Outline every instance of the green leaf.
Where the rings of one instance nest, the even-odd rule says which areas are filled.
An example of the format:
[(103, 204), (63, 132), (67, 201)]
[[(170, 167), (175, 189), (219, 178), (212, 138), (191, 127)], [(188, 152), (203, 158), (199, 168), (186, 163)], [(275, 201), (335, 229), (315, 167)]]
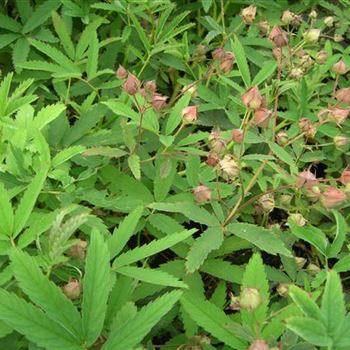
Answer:
[(277, 64), (275, 60), (271, 60), (264, 63), (264, 65), (254, 78), (252, 84), (252, 85), (256, 86), (262, 83), (267, 79), (273, 74), (277, 67)]
[(22, 63), (26, 61), (30, 50), (30, 46), (28, 40), (25, 38), (19, 38), (14, 45), (12, 53), (12, 59), (17, 72), (19, 73), (23, 70), (18, 66)]
[(341, 250), (345, 241), (348, 228), (348, 227), (347, 223), (345, 219), (338, 211), (334, 210), (332, 210), (333, 215), (335, 216), (336, 222), (336, 230), (335, 237), (331, 245), (327, 247), (327, 256), (331, 258), (332, 257), (336, 257)]
[(128, 241), (132, 236), (135, 233), (136, 227), (141, 217), (144, 210), (143, 206), (138, 206), (125, 218), (113, 232), (112, 236), (109, 237), (108, 241), (108, 245), (111, 259), (118, 255), (122, 250)]
[(140, 39), (147, 52), (149, 52), (151, 47), (151, 45), (145, 33), (145, 31), (142, 27), (140, 23), (137, 18), (131, 10), (129, 13), (129, 15), (134, 25)]
[(88, 346), (91, 346), (96, 340), (102, 331), (107, 307), (107, 301), (111, 286), (111, 279), (110, 266), (109, 262), (110, 258), (107, 245), (104, 241), (102, 235), (95, 229), (93, 229), (87, 254), (83, 284), (82, 318), (84, 337)]
[(278, 158), (287, 164), (295, 168), (295, 163), (293, 159), (287, 151), (285, 150), (280, 146), (275, 143), (271, 142), (268, 143), (271, 150)]
[(249, 68), (243, 46), (242, 45), (237, 37), (236, 36), (234, 42), (231, 38), (231, 44), (232, 48), (235, 58), (235, 60), (239, 69), (241, 76), (245, 84), (246, 88), (248, 88), (251, 84), (251, 80)]
[(189, 103), (192, 96), (192, 94), (188, 92), (187, 92), (180, 98), (172, 109), (170, 114), (166, 123), (165, 131), (166, 135), (170, 135), (182, 121), (182, 115), (181, 113), (183, 108), (187, 107)]
[(20, 36), (17, 34), (0, 34), (0, 49), (7, 46), (17, 39)]
[(140, 159), (138, 155), (134, 154), (128, 157), (128, 164), (131, 171), (135, 178), (135, 179), (140, 180), (141, 178), (141, 174)]
[(1, 200), (0, 207), (0, 235), (5, 235), (9, 236), (11, 235), (13, 230), (14, 220), (13, 210), (10, 198), (8, 192), (4, 186), (3, 183), (0, 183), (0, 196)]
[(234, 349), (245, 350), (247, 347), (246, 343), (242, 340), (236, 337), (229, 328), (229, 324), (234, 324), (226, 314), (216, 306), (208, 301), (198, 297), (198, 296), (187, 293), (181, 298), (181, 303), (184, 309), (197, 324), (212, 335)]
[(125, 266), (123, 267), (116, 268), (116, 272), (132, 278), (138, 280), (146, 282), (152, 284), (173, 287), (185, 288), (188, 286), (177, 278), (163, 271), (158, 269), (142, 268), (131, 266)]
[(88, 80), (92, 80), (96, 75), (98, 66), (99, 41), (98, 40), (97, 33), (95, 32), (91, 35), (88, 54), (88, 58), (86, 67), (87, 77), (88, 75)]
[(107, 147), (99, 146), (95, 147), (87, 148), (83, 154), (85, 156), (102, 156), (110, 158), (119, 158), (127, 154), (128, 153), (120, 149), (106, 146)]
[(331, 335), (331, 336), (335, 334), (339, 328), (345, 317), (345, 305), (341, 281), (339, 275), (334, 271), (329, 271), (327, 274), (327, 279), (321, 305), (321, 311), (326, 323), (327, 334)]
[(101, 350), (120, 350), (133, 349), (135, 345), (139, 344), (142, 340), (159, 321), (163, 316), (167, 314), (179, 299), (182, 293), (178, 291), (173, 291), (162, 296), (144, 307), (132, 318), (126, 323), (122, 329), (118, 329), (110, 334), (107, 341), (103, 346)]
[(176, 168), (177, 164), (176, 160), (172, 157), (168, 157), (158, 156), (155, 162), (155, 168), (156, 172), (153, 184), (154, 184), (154, 196), (157, 201), (161, 201), (165, 199), (173, 184), (173, 182), (176, 172)]
[(202, 233), (200, 237), (196, 239), (194, 243), (192, 244), (188, 254), (186, 258), (186, 264), (185, 262), (186, 269), (189, 273), (193, 273), (195, 271), (199, 269), (199, 268), (207, 257), (209, 253), (216, 249), (220, 247), (224, 239), (224, 235), (220, 227), (209, 227), (206, 231)]
[(293, 317), (287, 320), (287, 327), (309, 343), (314, 345), (321, 346), (327, 346), (331, 345), (332, 341), (327, 335), (327, 331), (323, 324), (319, 321), (314, 319), (303, 317)]
[(285, 246), (282, 240), (275, 235), (271, 231), (259, 226), (246, 223), (235, 223), (228, 225), (227, 229), (231, 233), (250, 242), (254, 245), (267, 252), (274, 255), (279, 254), (284, 255), (288, 257), (292, 256), (291, 252)]
[(29, 297), (33, 302), (43, 309), (52, 320), (59, 324), (64, 325), (67, 330), (75, 337), (77, 343), (81, 341), (82, 331), (81, 316), (71, 301), (61, 292), (60, 288), (50, 281), (43, 274), (34, 258), (19, 250), (14, 250), (10, 253), (14, 275), (21, 288)]
[(18, 32), (21, 30), (21, 26), (19, 22), (16, 21), (10, 17), (2, 13), (0, 13), (0, 28), (1, 28), (14, 32)]
[(57, 167), (62, 164), (66, 162), (75, 156), (82, 153), (87, 149), (83, 146), (77, 145), (79, 146), (74, 146), (63, 149), (63, 150), (56, 154), (51, 163), (53, 168)]
[(75, 338), (67, 331), (65, 327), (60, 325), (53, 321), (39, 309), (16, 295), (0, 288), (0, 319), (20, 333), (24, 335), (28, 339), (38, 345), (47, 349), (58, 350), (81, 350), (80, 344), (76, 342)]
[(0, 117), (4, 115), (6, 108), (8, 99), (8, 95), (10, 90), (11, 83), (13, 75), (13, 73), (8, 73), (3, 79), (0, 85)]
[(319, 308), (315, 302), (310, 296), (310, 295), (298, 287), (296, 286), (291, 285), (290, 287), (289, 285), (289, 294), (294, 302), (307, 317), (312, 318), (317, 320), (321, 320), (322, 318), (321, 312)]
[(117, 268), (121, 266), (128, 265), (143, 259), (167, 249), (191, 236), (196, 230), (192, 229), (193, 230), (185, 230), (181, 232), (174, 233), (158, 240), (155, 240), (150, 243), (136, 248), (128, 251), (120, 255), (114, 260), (113, 265), (114, 268)]
[(54, 120), (59, 117), (62, 112), (66, 109), (65, 105), (61, 103), (56, 103), (58, 104), (48, 105), (40, 110), (37, 115), (34, 119), (33, 123), (36, 128), (40, 130), (44, 128), (47, 124), (51, 123)]

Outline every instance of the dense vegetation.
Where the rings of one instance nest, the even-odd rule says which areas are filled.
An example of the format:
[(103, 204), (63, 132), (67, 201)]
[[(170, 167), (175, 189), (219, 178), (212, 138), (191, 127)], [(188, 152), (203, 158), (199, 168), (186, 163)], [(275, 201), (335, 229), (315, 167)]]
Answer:
[(350, 350), (350, 317), (348, 311), (350, 264), (348, 226), (350, 215), (350, 119), (350, 57), (350, 2), (317, 0), (292, 1), (156, 0), (129, 1), (67, 0), (5, 0), (0, 5), (0, 349), (59, 350), (199, 349), (276, 350)]

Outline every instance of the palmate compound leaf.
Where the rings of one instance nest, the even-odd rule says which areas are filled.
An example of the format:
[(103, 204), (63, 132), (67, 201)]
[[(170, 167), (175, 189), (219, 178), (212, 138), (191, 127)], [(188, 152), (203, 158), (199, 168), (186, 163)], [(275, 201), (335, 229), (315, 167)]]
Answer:
[(82, 330), (80, 314), (71, 301), (61, 292), (60, 288), (48, 279), (41, 271), (35, 259), (26, 253), (16, 249), (12, 251), (10, 255), (14, 274), (21, 288), (35, 304), (41, 307), (47, 314), (50, 318), (59, 324), (62, 324), (75, 338), (77, 342), (82, 340)]
[(83, 281), (82, 317), (84, 338), (88, 346), (92, 345), (96, 340), (100, 334), (103, 327), (107, 306), (107, 302), (111, 286), (110, 257), (107, 244), (100, 233), (95, 229), (93, 229), (87, 255), (85, 267), (85, 273)]
[(83, 348), (77, 341), (75, 337), (63, 326), (53, 321), (39, 309), (33, 305), (27, 302), (13, 293), (10, 293), (0, 288), (0, 319), (20, 333), (24, 335), (28, 339), (34, 343), (46, 349), (55, 350), (82, 350)]
[(133, 317), (126, 322), (123, 327), (117, 329), (109, 335), (108, 339), (102, 348), (102, 350), (120, 350), (133, 349), (149, 332), (159, 321), (165, 314), (167, 314), (179, 299), (182, 293), (179, 291), (173, 291), (162, 296), (144, 307)]

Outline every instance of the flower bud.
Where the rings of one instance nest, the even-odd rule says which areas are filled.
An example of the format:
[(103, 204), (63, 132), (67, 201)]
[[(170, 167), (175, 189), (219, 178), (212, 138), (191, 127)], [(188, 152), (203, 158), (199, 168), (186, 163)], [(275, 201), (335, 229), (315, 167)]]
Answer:
[(328, 121), (334, 122), (339, 125), (343, 124), (347, 118), (350, 112), (350, 108), (330, 107), (328, 110)]
[(288, 40), (287, 33), (277, 26), (275, 26), (271, 31), (269, 36), (269, 40), (273, 42), (275, 46), (280, 48), (284, 46), (288, 45)]
[(329, 17), (324, 18), (324, 24), (328, 27), (332, 27), (334, 23), (334, 18), (331, 16), (327, 16)]
[(350, 183), (350, 169), (349, 167), (345, 169), (344, 169), (340, 177), (340, 182), (344, 185), (346, 185)]
[(306, 269), (309, 274), (314, 275), (315, 275), (321, 271), (321, 269), (316, 265), (312, 263), (310, 263), (307, 267)]
[(342, 35), (338, 34), (334, 34), (333, 40), (336, 42), (341, 42), (345, 39)]
[(218, 48), (212, 51), (212, 58), (215, 60), (222, 60), (224, 58), (225, 52), (223, 48)]
[(328, 57), (327, 53), (325, 52), (327, 51), (322, 50), (321, 51), (317, 53), (316, 58), (315, 58), (317, 63), (320, 64), (324, 64), (326, 61)]
[(288, 10), (285, 10), (282, 15), (281, 18), (281, 22), (286, 25), (292, 24), (290, 23), (293, 21), (295, 14), (292, 12)]
[(248, 350), (269, 350), (269, 347), (265, 340), (262, 340), (258, 339), (260, 340), (256, 340), (249, 346)]
[(294, 213), (289, 215), (289, 219), (293, 221), (296, 225), (301, 227), (305, 226), (307, 222), (305, 218), (299, 213)]
[(273, 48), (272, 53), (274, 57), (276, 60), (276, 61), (280, 62), (282, 59), (282, 49), (278, 47), (274, 47), (276, 48)]
[(153, 95), (152, 100), (152, 108), (153, 106), (154, 110), (159, 111), (165, 107), (166, 105), (167, 96), (163, 96), (157, 93)]
[(67, 255), (75, 259), (80, 260), (84, 260), (87, 246), (87, 242), (83, 240), (80, 240), (68, 250)]
[(340, 103), (349, 104), (350, 104), (350, 88), (344, 88), (337, 90), (335, 93), (335, 97)]
[(216, 153), (219, 154), (226, 149), (226, 142), (225, 140), (221, 138), (220, 133), (218, 130), (213, 130), (210, 134), (208, 139), (211, 147), (211, 150)]
[(254, 288), (243, 288), (240, 295), (240, 307), (249, 311), (254, 311), (262, 302), (260, 294), (258, 289)]
[(319, 29), (311, 29), (307, 31), (303, 34), (304, 39), (306, 43), (316, 43), (318, 41), (320, 34), (321, 30)]
[(185, 107), (182, 111), (182, 117), (184, 122), (187, 123), (191, 123), (195, 122), (198, 118), (198, 111), (197, 106), (187, 106), (189, 107)]
[(256, 6), (252, 5), (250, 5), (242, 10), (242, 14), (243, 20), (245, 24), (252, 24), (255, 18), (256, 14)]
[(306, 189), (310, 189), (318, 183), (316, 176), (309, 170), (306, 170), (301, 172), (298, 175), (297, 182), (297, 186), (300, 187), (305, 187)]
[(258, 23), (258, 27), (261, 33), (263, 34), (267, 34), (269, 30), (269, 23), (266, 21), (261, 21)]
[(202, 185), (200, 185), (193, 189), (193, 191), (194, 197), (196, 202), (200, 204), (211, 200), (211, 196), (212, 190), (208, 188), (209, 187)]
[(279, 202), (285, 206), (289, 206), (291, 202), (291, 201), (293, 198), (293, 196), (289, 194), (281, 194), (279, 198)]
[(249, 109), (256, 110), (260, 108), (262, 106), (263, 100), (262, 96), (260, 94), (259, 90), (257, 86), (254, 86), (245, 92), (242, 96), (242, 101), (245, 106)]
[(294, 259), (296, 264), (299, 269), (302, 269), (304, 266), (306, 262), (306, 259), (302, 257), (295, 257)]
[(128, 73), (127, 71), (123, 66), (119, 65), (118, 69), (116, 70), (115, 74), (118, 79), (125, 79), (127, 77)]
[(306, 118), (301, 118), (298, 124), (301, 131), (304, 132), (307, 138), (312, 139), (315, 135), (317, 131), (316, 127), (312, 124), (310, 120)]
[(144, 87), (145, 92), (147, 95), (151, 95), (151, 96), (155, 93), (157, 88), (156, 85), (156, 84), (154, 80), (150, 81), (145, 82)]
[(220, 159), (218, 155), (214, 152), (210, 151), (208, 154), (207, 158), (206, 163), (208, 166), (214, 167), (219, 163)]
[(139, 91), (141, 84), (140, 82), (134, 74), (129, 73), (127, 78), (123, 84), (123, 89), (130, 95), (134, 95)]
[(278, 145), (283, 146), (287, 144), (289, 140), (289, 138), (287, 132), (283, 131), (279, 131), (281, 132), (278, 132), (276, 136), (276, 140), (277, 144), (280, 144)]
[(223, 57), (222, 61), (219, 66), (220, 70), (224, 73), (228, 73), (232, 70), (235, 57), (234, 57), (233, 53), (229, 52), (226, 52)]
[(321, 202), (325, 208), (329, 208), (327, 209), (333, 208), (344, 202), (347, 198), (346, 194), (342, 191), (339, 189), (335, 187), (329, 186), (322, 194), (321, 198)]
[(273, 194), (269, 193), (262, 195), (259, 199), (259, 204), (263, 210), (263, 211), (267, 212), (271, 212), (274, 208), (275, 206), (275, 202)]
[(333, 141), (336, 147), (336, 148), (341, 149), (348, 145), (349, 140), (348, 137), (340, 135), (337, 136), (335, 136)]
[(342, 75), (344, 75), (348, 70), (348, 68), (346, 64), (343, 60), (340, 60), (332, 66), (332, 71), (337, 74)]
[(243, 130), (241, 129), (233, 129), (232, 134), (232, 140), (237, 143), (241, 143), (243, 140)]
[(309, 15), (309, 18), (314, 19), (316, 19), (318, 15), (316, 11), (314, 10), (312, 10)]
[(223, 159), (219, 161), (219, 166), (223, 173), (224, 173), (230, 177), (232, 178), (236, 177), (239, 173), (240, 172), (240, 168), (238, 164), (231, 155), (225, 155)]
[(284, 283), (280, 283), (276, 288), (277, 291), (280, 296), (284, 297), (288, 295), (289, 290), (288, 285)]
[(67, 284), (62, 287), (63, 292), (69, 299), (73, 300), (78, 299), (81, 293), (81, 286), (80, 282), (76, 279), (71, 279)]
[(305, 54), (301, 57), (300, 62), (300, 67), (307, 70), (307, 69), (311, 68), (314, 63), (314, 62), (310, 55), (306, 54)]
[(296, 80), (300, 80), (303, 76), (303, 70), (300, 68), (293, 68), (290, 72), (289, 76), (290, 76), (291, 79)]
[(265, 108), (261, 108), (257, 110), (255, 110), (254, 115), (254, 119), (255, 123), (257, 126), (266, 127), (268, 126), (270, 118), (272, 114), (272, 111)]

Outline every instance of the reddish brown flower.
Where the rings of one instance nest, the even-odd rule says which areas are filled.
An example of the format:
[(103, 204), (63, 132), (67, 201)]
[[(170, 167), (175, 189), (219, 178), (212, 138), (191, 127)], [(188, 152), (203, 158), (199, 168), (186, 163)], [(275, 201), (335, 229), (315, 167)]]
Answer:
[(325, 207), (330, 209), (335, 207), (339, 205), (344, 202), (347, 198), (346, 194), (342, 191), (339, 189), (335, 187), (330, 186), (322, 193), (321, 197), (321, 201), (324, 206)]
[(207, 157), (206, 164), (209, 166), (214, 167), (219, 163), (220, 159), (219, 157), (215, 152), (211, 151), (212, 152), (209, 152)]
[(194, 188), (193, 192), (195, 200), (198, 203), (203, 203), (211, 200), (211, 196), (212, 190), (208, 188), (209, 187), (202, 185), (200, 185), (195, 188)]
[(155, 81), (151, 80), (153, 81), (148, 81), (144, 83), (144, 89), (146, 93), (147, 94), (152, 95), (156, 92), (157, 88)]
[(71, 279), (67, 284), (62, 287), (63, 292), (68, 298), (73, 300), (79, 298), (79, 297), (81, 293), (81, 284), (79, 280), (75, 279)]
[(128, 76), (123, 85), (123, 89), (130, 95), (134, 95), (139, 91), (141, 84), (141, 83), (136, 76), (130, 73), (129, 72)]
[(272, 111), (265, 108), (260, 108), (254, 112), (254, 120), (256, 125), (263, 127), (267, 127), (269, 123), (270, 118), (272, 114)]
[(215, 60), (221, 60), (223, 59), (225, 54), (225, 50), (222, 48), (218, 48), (212, 51), (212, 58)]
[(259, 109), (262, 106), (263, 102), (263, 98), (261, 95), (257, 86), (254, 86), (245, 92), (242, 96), (242, 101), (245, 106), (250, 109), (255, 110)]
[(350, 104), (350, 88), (344, 88), (337, 90), (335, 94), (335, 98), (341, 103), (348, 104)]
[(344, 169), (340, 177), (340, 182), (344, 185), (346, 185), (350, 183), (350, 168), (348, 167), (345, 169)]
[(156, 111), (160, 111), (162, 109), (166, 106), (166, 103), (167, 97), (156, 93), (156, 94), (153, 95), (152, 100), (152, 106)]
[(187, 106), (189, 107), (185, 107), (182, 111), (182, 117), (184, 122), (187, 123), (192, 123), (197, 120), (198, 116), (198, 110), (197, 106)]
[(226, 52), (223, 57), (222, 61), (219, 66), (220, 70), (224, 73), (229, 73), (232, 69), (235, 57), (234, 57), (233, 53), (229, 52)]
[(346, 64), (343, 60), (340, 60), (332, 66), (332, 71), (336, 73), (337, 74), (341, 75), (345, 74), (348, 70), (348, 68)]
[(241, 129), (233, 129), (232, 134), (232, 140), (236, 142), (237, 143), (241, 143), (243, 140), (243, 130)]
[(336, 123), (339, 125), (343, 123), (344, 123), (350, 112), (350, 108), (331, 107), (328, 110), (328, 120)]
[(301, 172), (298, 175), (297, 182), (297, 186), (300, 187), (304, 187), (308, 189), (310, 189), (318, 183), (316, 176), (309, 170), (306, 170)]
[(87, 242), (83, 240), (79, 240), (78, 242), (69, 249), (67, 255), (75, 259), (82, 260), (84, 260), (87, 246)]
[(288, 45), (288, 38), (287, 33), (277, 26), (275, 26), (271, 31), (269, 36), (269, 40), (273, 42), (275, 46), (280, 48), (285, 46)]
[(269, 350), (269, 347), (265, 340), (262, 340), (258, 339), (260, 340), (256, 340), (249, 346), (248, 350)]
[(122, 66), (120, 64), (115, 74), (118, 79), (125, 79), (127, 77), (128, 73), (127, 70)]

